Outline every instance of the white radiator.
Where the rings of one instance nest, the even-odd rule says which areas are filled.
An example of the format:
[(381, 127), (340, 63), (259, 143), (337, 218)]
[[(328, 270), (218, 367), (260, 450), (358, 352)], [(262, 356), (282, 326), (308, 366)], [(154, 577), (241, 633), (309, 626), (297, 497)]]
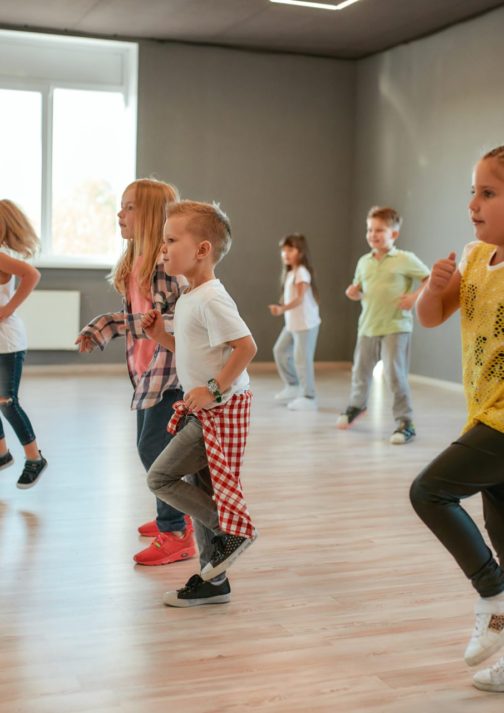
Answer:
[(80, 330), (80, 291), (35, 290), (17, 310), (26, 327), (29, 350), (76, 350), (75, 340)]

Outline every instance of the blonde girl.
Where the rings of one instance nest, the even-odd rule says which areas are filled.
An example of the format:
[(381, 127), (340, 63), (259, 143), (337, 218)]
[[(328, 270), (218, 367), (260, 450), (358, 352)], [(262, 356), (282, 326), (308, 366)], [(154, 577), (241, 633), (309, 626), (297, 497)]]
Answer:
[[(423, 326), (434, 327), (444, 322), (459, 309), (461, 314), (463, 377), (468, 413), (463, 433), (418, 476), (411, 488), (411, 500), (416, 512), (452, 555), (479, 595), (475, 605), (475, 627), (465, 652), (465, 662), (471, 666), (479, 664), (504, 645), (504, 275), (504, 145), (485, 154), (475, 167), (469, 211), (476, 239), (465, 247), (459, 265), (454, 252), (434, 264), (431, 275), (417, 302), (417, 313)], [(493, 666), (476, 673), (473, 680), (476, 687), (484, 690), (504, 692), (504, 658)], [(486, 529), (494, 552), (488, 546), (475, 522), (461, 506), (460, 501), (477, 493), (482, 496)]]
[[(26, 258), (32, 257), (38, 248), (39, 241), (31, 224), (22, 211), (11, 200), (0, 200), (0, 411), (10, 424), (24, 449), (26, 458), (25, 465), (17, 484), (17, 488), (26, 489), (32, 487), (37, 483), (48, 463), (39, 450), (31, 422), (19, 402), (18, 393), (27, 346), (27, 341), (24, 326), (20, 318), (14, 311), (30, 294), (40, 280), (40, 272), (24, 261), (13, 257), (11, 252)], [(0, 469), (6, 468), (13, 464), (14, 459), (7, 446), (3, 425), (0, 419)]]
[(272, 316), (284, 315), (285, 324), (274, 346), (273, 352), (277, 368), (285, 386), (274, 398), (281, 402), (287, 402), (287, 407), (291, 410), (312, 411), (317, 409), (314, 372), (314, 358), (320, 323), (318, 291), (315, 282), (315, 277), (306, 238), (300, 234), (291, 234), (282, 239), (279, 243), (283, 265), (281, 280), (283, 292), (283, 300), (281, 304), (268, 305)]
[[(140, 325), (144, 312), (155, 309), (163, 314), (166, 328), (171, 332), (175, 303), (185, 283), (180, 278), (167, 276), (160, 255), (163, 229), (167, 205), (179, 197), (175, 186), (153, 179), (139, 179), (127, 186), (123, 194), (118, 218), (121, 234), (126, 244), (126, 248), (111, 276), (112, 283), (123, 299), (123, 311), (99, 315), (82, 329), (76, 341), (81, 352), (90, 352), (96, 347), (103, 350), (113, 338), (124, 335), (126, 342), (126, 358), (129, 375), (134, 389), (131, 407), (137, 414), (137, 448), (146, 472), (171, 439), (166, 429), (174, 403), (182, 398), (172, 353), (162, 346), (149, 339)], [(153, 542), (134, 556), (134, 562), (144, 565), (162, 565), (195, 556), (195, 549), (190, 521), (186, 521), (183, 514), (157, 499), (157, 518), (140, 526), (138, 530), (141, 535), (154, 538)]]

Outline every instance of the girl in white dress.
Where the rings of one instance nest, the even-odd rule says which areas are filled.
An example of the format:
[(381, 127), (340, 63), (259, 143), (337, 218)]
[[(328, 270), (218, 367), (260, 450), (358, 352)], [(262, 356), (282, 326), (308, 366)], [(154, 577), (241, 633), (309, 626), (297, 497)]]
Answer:
[[(24, 489), (34, 486), (48, 463), (39, 450), (31, 422), (19, 402), (18, 393), (27, 346), (26, 334), (23, 323), (14, 310), (27, 298), (40, 280), (40, 274), (37, 269), (20, 259), (12, 257), (12, 252), (25, 258), (32, 257), (39, 245), (39, 241), (31, 224), (22, 211), (11, 200), (0, 200), (0, 413), (8, 420), (25, 451), (26, 461), (16, 487)], [(14, 459), (7, 446), (3, 425), (0, 418), (0, 469), (6, 468), (13, 464)]]

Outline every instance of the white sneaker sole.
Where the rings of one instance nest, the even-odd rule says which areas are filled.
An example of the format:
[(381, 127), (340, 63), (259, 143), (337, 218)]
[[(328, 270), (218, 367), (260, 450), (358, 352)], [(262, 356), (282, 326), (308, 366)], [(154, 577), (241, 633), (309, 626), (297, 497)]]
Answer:
[(476, 677), (477, 673), (473, 679), (473, 683), (474, 687), (480, 690), (488, 692), (494, 692), (498, 693), (500, 692), (504, 692), (504, 684), (493, 684), (490, 682), (486, 682), (478, 681)]
[(257, 530), (252, 538), (248, 538), (224, 561), (214, 567), (209, 562), (202, 570), (200, 576), (204, 581), (208, 581), (225, 572), (252, 543), (257, 539), (258, 535)]
[(212, 597), (196, 599), (178, 599), (176, 592), (167, 592), (163, 598), (164, 605), (179, 608), (185, 608), (206, 605), (227, 603), (232, 599), (230, 594), (217, 595)]

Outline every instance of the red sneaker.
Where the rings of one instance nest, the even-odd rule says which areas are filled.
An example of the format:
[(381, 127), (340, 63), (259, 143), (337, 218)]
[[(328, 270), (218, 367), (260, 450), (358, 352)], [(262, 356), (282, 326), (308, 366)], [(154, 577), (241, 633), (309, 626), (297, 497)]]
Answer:
[(191, 558), (196, 555), (196, 550), (192, 533), (187, 531), (182, 539), (171, 533), (160, 533), (148, 547), (136, 554), (133, 558), (136, 563), (149, 566), (162, 565)]
[[(138, 527), (138, 531), (141, 536), (154, 538), (158, 536), (160, 532), (157, 525), (157, 521), (153, 520), (143, 524)], [(191, 518), (189, 515), (185, 515), (184, 518), (185, 519), (186, 531), (185, 529), (186, 534), (193, 532), (193, 526)], [(0, 467), (1, 470), (1, 464)]]
[(143, 524), (138, 527), (138, 531), (141, 536), (155, 538), (160, 532), (157, 525), (157, 521), (153, 520)]

